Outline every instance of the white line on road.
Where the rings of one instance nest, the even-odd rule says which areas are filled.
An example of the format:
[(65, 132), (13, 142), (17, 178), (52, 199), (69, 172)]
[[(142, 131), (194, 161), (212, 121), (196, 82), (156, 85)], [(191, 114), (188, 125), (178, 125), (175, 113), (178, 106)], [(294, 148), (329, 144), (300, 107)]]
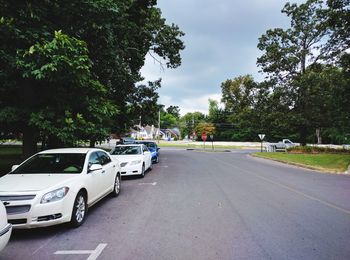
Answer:
[(100, 244), (99, 244), (95, 250), (71, 250), (61, 251), (57, 251), (53, 254), (58, 255), (79, 255), (90, 254), (90, 256), (86, 259), (89, 260), (96, 260), (102, 252), (107, 245), (102, 243)]
[(160, 164), (159, 166), (156, 167), (159, 168), (168, 168), (170, 166), (165, 165), (161, 166)]
[(152, 182), (154, 183), (139, 183), (139, 185), (152, 185), (153, 186), (157, 185), (157, 182)]

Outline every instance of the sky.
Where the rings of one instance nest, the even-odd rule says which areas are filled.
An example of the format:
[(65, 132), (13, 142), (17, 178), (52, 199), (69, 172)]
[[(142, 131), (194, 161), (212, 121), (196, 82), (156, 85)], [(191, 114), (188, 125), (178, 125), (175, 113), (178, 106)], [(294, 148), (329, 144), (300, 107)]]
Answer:
[[(185, 35), (182, 39), (186, 47), (181, 53), (182, 59), (182, 65), (175, 69), (163, 69), (149, 55), (141, 72), (146, 81), (153, 81), (162, 78), (162, 86), (158, 92), (160, 96), (159, 103), (169, 107), (170, 105), (179, 106), (181, 115), (191, 112), (197, 111), (208, 114), (208, 98), (221, 101), (221, 83), (228, 79), (232, 79), (239, 76), (249, 74), (253, 76), (256, 81), (262, 81), (264, 76), (256, 65), (256, 60), (261, 54), (257, 47), (259, 37), (269, 29), (276, 28), (285, 28), (289, 26), (290, 21), (286, 15), (280, 12), (287, 1), (280, 0), (159, 0), (157, 6), (161, 9), (162, 13), (168, 24), (174, 23), (178, 25)], [(301, 0), (291, 0), (291, 2), (305, 2)]]

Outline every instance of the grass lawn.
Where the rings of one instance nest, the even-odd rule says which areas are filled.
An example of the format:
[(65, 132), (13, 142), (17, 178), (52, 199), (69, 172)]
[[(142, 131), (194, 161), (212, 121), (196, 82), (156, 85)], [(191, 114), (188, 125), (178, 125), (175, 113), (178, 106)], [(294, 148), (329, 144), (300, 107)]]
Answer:
[(1, 176), (7, 173), (11, 170), (12, 165), (22, 162), (21, 156), (22, 152), (22, 147), (17, 145), (0, 145), (0, 176)]
[[(160, 147), (170, 147), (189, 148), (197, 148), (204, 149), (204, 144), (195, 144), (177, 143), (173, 143), (161, 142), (157, 145)], [(214, 149), (240, 149), (243, 147), (238, 146), (234, 146), (214, 145)], [(212, 149), (212, 145), (211, 142), (206, 142), (205, 147), (205, 149)]]
[(266, 158), (297, 165), (318, 170), (333, 172), (344, 172), (347, 170), (350, 163), (350, 154), (303, 154), (281, 153), (268, 153), (256, 153), (253, 155), (260, 157)]

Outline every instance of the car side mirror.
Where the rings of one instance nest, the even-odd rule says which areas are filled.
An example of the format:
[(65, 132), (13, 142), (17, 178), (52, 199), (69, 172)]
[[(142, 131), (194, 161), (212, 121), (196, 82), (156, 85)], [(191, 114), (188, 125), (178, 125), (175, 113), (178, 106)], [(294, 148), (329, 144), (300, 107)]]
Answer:
[(157, 151), (161, 150), (159, 149), (161, 148), (157, 147)]
[(11, 169), (11, 171), (12, 171), (16, 170), (19, 166), (20, 165), (13, 165)]
[(100, 164), (93, 164), (89, 167), (88, 172), (98, 171), (96, 170), (102, 170), (102, 165)]

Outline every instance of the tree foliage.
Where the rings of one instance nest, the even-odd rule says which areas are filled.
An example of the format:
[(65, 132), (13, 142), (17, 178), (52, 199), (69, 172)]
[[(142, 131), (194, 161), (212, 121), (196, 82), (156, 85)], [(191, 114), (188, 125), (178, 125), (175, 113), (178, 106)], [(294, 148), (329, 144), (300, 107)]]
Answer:
[(201, 134), (196, 132), (196, 128), (198, 124), (206, 122), (205, 121), (205, 116), (203, 113), (199, 112), (189, 112), (180, 118), (180, 128), (181, 134), (183, 138), (187, 136), (187, 137), (194, 136)]
[[(144, 109), (153, 121), (154, 117), (149, 115), (155, 107), (157, 99), (156, 89), (160, 87), (160, 81), (151, 84), (135, 86), (143, 80), (140, 70), (144, 64), (145, 57), (149, 52), (163, 67), (175, 68), (181, 65), (180, 51), (185, 48), (181, 38), (184, 35), (175, 24), (167, 25), (155, 0), (137, 1), (121, 0), (81, 1), (83, 0), (14, 1), (0, 0), (0, 61), (2, 65), (0, 72), (0, 119), (2, 131), (18, 131), (24, 134), (24, 143), (25, 153), (33, 153), (40, 134), (55, 139), (53, 146), (62, 145), (67, 141), (71, 143), (73, 139), (102, 139), (110, 129), (124, 131), (139, 114), (138, 107), (131, 106), (141, 103)], [(63, 99), (59, 102), (49, 102), (53, 100), (58, 101), (59, 97)]]

